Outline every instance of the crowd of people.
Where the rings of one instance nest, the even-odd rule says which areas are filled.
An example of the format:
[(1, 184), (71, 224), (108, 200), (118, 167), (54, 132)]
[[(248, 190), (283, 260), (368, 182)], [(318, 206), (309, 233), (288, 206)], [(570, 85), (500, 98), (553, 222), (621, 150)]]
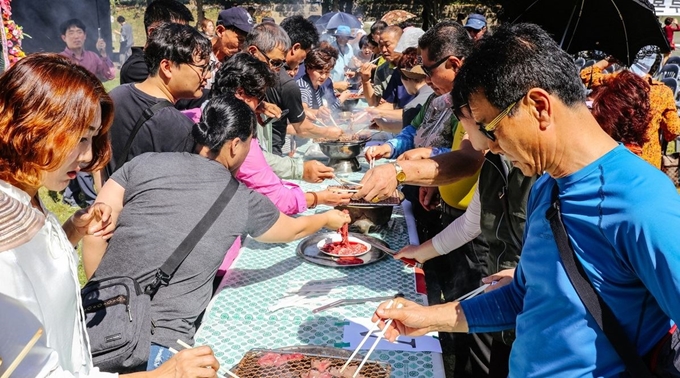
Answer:
[[(220, 363), (207, 345), (175, 352), (176, 339), (192, 342), (210, 298), (224, 284), (244, 234), (264, 243), (286, 243), (352, 222), (348, 214), (335, 210), (291, 218), (319, 205), (340, 206), (354, 198), (379, 203), (400, 186), (413, 208), (420, 245), (405, 246), (396, 256), (424, 262), (428, 307), (397, 298), (397, 306), (379, 305), (374, 316), (390, 340), (437, 331), (455, 377), (636, 376), (627, 357), (583, 299), (563, 258), (566, 244), (603, 307), (623, 331), (623, 338), (656, 375), (678, 378), (680, 337), (673, 323), (680, 318), (680, 248), (673, 235), (680, 220), (680, 196), (661, 168), (661, 140), (671, 141), (680, 134), (680, 123), (672, 92), (663, 84), (627, 70), (605, 73), (614, 60), (610, 57), (580, 72), (573, 60), (541, 27), (529, 24), (502, 25), (491, 31), (483, 14), (473, 12), (462, 22), (444, 20), (425, 31), (408, 21), (396, 25), (377, 20), (366, 35), (343, 24), (323, 31), (301, 15), (256, 24), (247, 8), (234, 7), (220, 11), (216, 21), (205, 19), (195, 29), (190, 9), (176, 0), (155, 0), (145, 9), (145, 46), (132, 47), (129, 26), (121, 16), (121, 84), (107, 94), (101, 82), (116, 77), (115, 68), (101, 39), (95, 52), (83, 49), (88, 30), (79, 19), (66, 20), (61, 27), (64, 52), (31, 54), (0, 75), (0, 208), (4, 209), (0, 239), (0, 304), (3, 310), (0, 339), (16, 340), (39, 327), (45, 332), (14, 373), (22, 377), (108, 377), (120, 374), (143, 377), (215, 377)], [(139, 343), (143, 360), (105, 373), (96, 364), (110, 351), (94, 340), (91, 313), (81, 302), (76, 247), (82, 240), (82, 263), (90, 286), (119, 277), (133, 277), (140, 288), (156, 285), (151, 295), (147, 343)], [(333, 169), (315, 160), (305, 160), (293, 154), (298, 140), (341, 137), (343, 129), (327, 125), (334, 113), (344, 110), (349, 98), (362, 97), (374, 128), (393, 133), (393, 138), (364, 150), (365, 160), (395, 159), (366, 171), (357, 193), (324, 190), (307, 192), (289, 179), (317, 183), (336, 177)], [(89, 203), (61, 225), (37, 195), (43, 187), (74, 199), (82, 191)], [(226, 192), (229, 198), (184, 260), (166, 278), (158, 273), (209, 215)], [(0, 341), (0, 357), (16, 356), (23, 345)], [(456, 299), (486, 283), (486, 293), (462, 302)], [(556, 218), (568, 237), (554, 236)]]

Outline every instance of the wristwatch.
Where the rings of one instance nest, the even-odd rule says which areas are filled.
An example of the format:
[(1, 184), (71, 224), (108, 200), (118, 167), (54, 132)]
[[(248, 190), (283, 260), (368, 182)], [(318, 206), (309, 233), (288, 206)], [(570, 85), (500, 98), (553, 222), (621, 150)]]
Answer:
[(402, 168), (397, 162), (393, 162), (392, 164), (394, 165), (396, 172), (396, 178), (398, 183), (401, 184), (406, 180), (406, 175)]

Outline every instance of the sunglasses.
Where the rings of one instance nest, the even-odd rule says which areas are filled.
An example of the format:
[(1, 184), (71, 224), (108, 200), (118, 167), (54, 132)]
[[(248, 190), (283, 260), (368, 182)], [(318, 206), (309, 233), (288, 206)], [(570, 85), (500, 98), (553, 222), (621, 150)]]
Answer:
[(509, 114), (518, 102), (518, 101), (512, 103), (507, 107), (497, 116), (490, 122), (486, 125), (482, 124), (483, 123), (478, 123), (479, 129), (486, 137), (493, 141), (496, 141), (495, 133), (494, 133), (498, 126), (501, 120)]
[(272, 59), (267, 56), (263, 51), (256, 47), (260, 53), (264, 56), (267, 61), (267, 62), (273, 69), (277, 69), (283, 67), (286, 62), (285, 59)]
[(215, 62), (210, 62), (208, 63), (203, 65), (199, 65), (192, 63), (185, 63), (193, 67), (199, 68), (201, 70), (200, 73), (202, 77), (206, 76), (209, 72), (213, 71), (215, 67)]
[(432, 76), (433, 71), (453, 55), (448, 55), (433, 64), (428, 66), (424, 65), (421, 66), (424, 72), (428, 77)]

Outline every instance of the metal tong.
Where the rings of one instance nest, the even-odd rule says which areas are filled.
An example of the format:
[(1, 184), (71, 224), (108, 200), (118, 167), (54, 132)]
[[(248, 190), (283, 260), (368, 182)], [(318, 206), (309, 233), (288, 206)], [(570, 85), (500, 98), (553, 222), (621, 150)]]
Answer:
[[(362, 241), (365, 242), (375, 248), (383, 251), (388, 254), (392, 256), (398, 254), (398, 251), (389, 248), (381, 244), (362, 238), (358, 238)], [(402, 258), (401, 261), (410, 266), (417, 268), (422, 268), (423, 264), (414, 259)]]
[(399, 293), (393, 296), (372, 297), (368, 298), (352, 299), (341, 299), (319, 307), (313, 310), (312, 309), (312, 313), (318, 313), (333, 307), (350, 304), (356, 304), (368, 302), (374, 302), (388, 300), (398, 297), (404, 297), (403, 293)]

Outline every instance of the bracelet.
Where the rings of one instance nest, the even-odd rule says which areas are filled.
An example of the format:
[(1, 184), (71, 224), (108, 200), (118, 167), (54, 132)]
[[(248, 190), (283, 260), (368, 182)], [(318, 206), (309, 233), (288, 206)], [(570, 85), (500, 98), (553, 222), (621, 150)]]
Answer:
[(318, 202), (318, 195), (314, 192), (309, 192), (313, 197), (314, 198), (311, 206), (307, 207), (310, 209), (313, 209), (317, 206)]

